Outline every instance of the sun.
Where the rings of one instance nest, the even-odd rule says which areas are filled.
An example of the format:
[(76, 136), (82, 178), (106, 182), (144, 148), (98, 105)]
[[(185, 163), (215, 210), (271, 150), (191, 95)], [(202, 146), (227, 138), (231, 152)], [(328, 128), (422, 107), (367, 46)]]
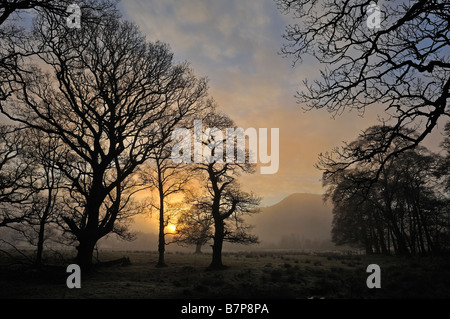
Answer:
[(167, 226), (167, 230), (168, 229), (170, 233), (175, 233), (176, 231), (176, 226), (172, 224), (170, 224)]

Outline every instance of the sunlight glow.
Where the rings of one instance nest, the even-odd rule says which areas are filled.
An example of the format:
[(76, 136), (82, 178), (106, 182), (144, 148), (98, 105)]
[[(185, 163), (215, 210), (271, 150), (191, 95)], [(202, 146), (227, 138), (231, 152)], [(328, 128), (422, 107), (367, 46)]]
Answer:
[(175, 233), (176, 231), (176, 226), (172, 224), (170, 224), (167, 226), (167, 230), (168, 229), (170, 233)]

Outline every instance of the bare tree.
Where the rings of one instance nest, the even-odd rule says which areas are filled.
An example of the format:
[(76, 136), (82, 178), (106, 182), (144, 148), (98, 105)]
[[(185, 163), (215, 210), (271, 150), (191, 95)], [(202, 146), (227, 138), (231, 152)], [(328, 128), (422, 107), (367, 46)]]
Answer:
[(47, 226), (51, 223), (55, 223), (59, 211), (62, 210), (62, 202), (58, 197), (61, 190), (60, 188), (63, 181), (63, 176), (55, 164), (61, 160), (56, 157), (61, 154), (58, 151), (59, 143), (57, 138), (37, 130), (27, 130), (31, 137), (28, 141), (28, 148), (29, 156), (35, 158), (36, 162), (36, 186), (40, 191), (33, 195), (32, 202), (30, 206), (31, 213), (28, 222), (33, 233), (30, 238), (30, 242), (36, 245), (37, 250), (36, 252), (35, 265), (40, 266), (42, 263), (42, 258), (44, 247), (44, 243), (47, 238), (46, 233), (48, 231)]
[(27, 136), (22, 129), (15, 127), (2, 125), (0, 128), (0, 227), (9, 226), (23, 222), (29, 216), (29, 212), (20, 206), (30, 203), (33, 196), (37, 191), (35, 187), (35, 160), (26, 152), (27, 142)]
[(64, 174), (71, 212), (63, 217), (66, 224), (79, 243), (77, 261), (83, 268), (92, 266), (92, 254), (97, 241), (115, 229), (115, 224), (127, 211), (126, 206), (132, 198), (136, 181), (134, 175), (137, 169), (149, 159), (152, 150), (166, 140), (180, 120), (196, 110), (198, 105), (205, 105), (207, 92), (206, 80), (196, 78), (187, 63), (176, 64), (167, 44), (148, 42), (135, 26), (116, 17), (110, 17), (107, 24), (88, 24), (75, 32), (59, 22), (59, 18), (51, 14), (44, 14), (36, 21), (35, 36), (25, 50), (33, 53), (33, 48), (45, 48), (45, 53), (39, 53), (39, 61), (48, 71), (44, 71), (34, 63), (25, 70), (15, 72), (14, 94), (0, 105), (1, 110), (9, 119), (58, 137), (61, 147), (57, 167)]
[(141, 171), (140, 175), (143, 182), (148, 188), (156, 190), (158, 200), (152, 203), (152, 208), (158, 211), (159, 228), (158, 247), (159, 256), (156, 267), (166, 267), (165, 258), (164, 258), (166, 242), (165, 237), (166, 235), (165, 230), (173, 214), (170, 208), (170, 201), (175, 194), (182, 195), (187, 191), (187, 185), (192, 177), (185, 164), (181, 163), (175, 163), (171, 157), (171, 153), (173, 142), (168, 140), (164, 142), (158, 147), (152, 150), (150, 157), (149, 165)]
[[(22, 23), (22, 13), (44, 13), (51, 14), (58, 18), (59, 23), (66, 24), (66, 19), (73, 13), (69, 9), (70, 5), (75, 3), (71, 0), (3, 0), (0, 4), (0, 100), (4, 100), (13, 93), (16, 88), (10, 84), (16, 80), (15, 72), (23, 67), (22, 62), (22, 58), (37, 53), (22, 49), (18, 46), (9, 45), (12, 43), (21, 43), (24, 45), (30, 40), (30, 32), (26, 26), (26, 23)], [(87, 0), (80, 3), (80, 23), (87, 24), (99, 24), (107, 22), (109, 17), (113, 15), (117, 16), (116, 4), (117, 0)], [(44, 51), (44, 46), (40, 48)]]
[(193, 206), (189, 209), (184, 211), (178, 216), (176, 224), (176, 234), (173, 239), (174, 242), (180, 245), (195, 245), (195, 254), (202, 254), (201, 248), (211, 240), (214, 236), (213, 230), (214, 220), (208, 207), (206, 210), (201, 210), (201, 205), (196, 205), (196, 200), (190, 198), (189, 202)]
[(203, 122), (207, 129), (211, 129), (208, 134), (202, 133), (204, 146), (209, 148), (211, 155), (198, 165), (197, 169), (202, 172), (206, 177), (203, 183), (205, 190), (205, 194), (196, 204), (197, 210), (202, 211), (209, 210), (214, 221), (214, 237), (212, 262), (209, 267), (219, 269), (224, 267), (222, 260), (222, 251), (224, 240), (236, 243), (245, 243), (249, 244), (258, 242), (256, 236), (249, 235), (248, 231), (250, 227), (246, 226), (242, 217), (247, 214), (251, 214), (258, 213), (257, 205), (259, 205), (260, 199), (250, 193), (242, 192), (236, 178), (242, 174), (250, 174), (255, 172), (255, 165), (249, 163), (247, 150), (245, 163), (241, 163), (237, 160), (224, 162), (223, 158), (218, 155), (223, 153), (226, 157), (226, 152), (222, 152), (225, 141), (234, 145), (233, 152), (237, 153), (238, 146), (232, 141), (224, 139), (214, 133), (218, 130), (224, 130), (227, 128), (231, 128), (235, 129), (235, 124), (228, 116), (215, 112), (211, 112), (205, 116)]
[[(449, 36), (450, 2), (437, 0), (393, 1), (384, 1), (380, 3), (381, 19), (380, 28), (368, 29), (368, 7), (374, 1), (298, 0), (275, 0), (281, 11), (292, 16), (296, 23), (287, 26), (284, 37), (287, 42), (282, 49), (283, 55), (294, 57), (294, 64), (301, 61), (305, 56), (313, 56), (323, 67), (320, 78), (311, 83), (306, 80), (303, 88), (297, 95), (298, 101), (310, 109), (326, 108), (331, 114), (338, 115), (348, 109), (356, 109), (362, 112), (369, 106), (384, 105), (392, 123), (378, 147), (354, 148), (354, 156), (335, 163), (335, 167), (345, 168), (356, 162), (369, 161), (378, 154), (386, 152), (394, 141), (401, 139), (405, 142), (402, 147), (387, 155), (382, 166), (393, 157), (420, 144), (438, 126), (438, 120), (450, 116), (449, 104), (450, 90), (450, 40)], [(405, 134), (406, 128), (413, 129), (417, 134)]]

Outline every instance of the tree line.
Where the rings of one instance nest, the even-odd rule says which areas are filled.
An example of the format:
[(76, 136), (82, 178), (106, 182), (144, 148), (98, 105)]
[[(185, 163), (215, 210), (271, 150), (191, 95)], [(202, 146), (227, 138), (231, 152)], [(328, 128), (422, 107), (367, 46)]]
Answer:
[[(411, 255), (442, 254), (450, 249), (450, 147), (450, 122), (445, 129), (446, 134), (441, 153), (434, 153), (423, 146), (403, 152), (396, 157), (385, 161), (386, 155), (380, 155), (367, 162), (340, 169), (332, 165), (332, 155), (326, 154), (321, 156), (318, 166), (324, 170), (323, 182), (327, 190), (325, 197), (333, 203), (332, 239), (337, 245), (348, 244), (364, 248), (367, 254), (384, 254)], [(351, 157), (358, 155), (349, 153), (356, 147), (377, 147), (389, 132), (378, 125), (365, 130), (364, 135), (334, 154), (334, 156)], [(394, 140), (393, 148), (403, 148), (402, 140)]]
[[(256, 242), (256, 237), (246, 234), (247, 228), (241, 215), (257, 212), (258, 198), (241, 190), (236, 178), (242, 173), (253, 173), (255, 164), (208, 162), (189, 166), (175, 163), (171, 159), (172, 134), (177, 127), (188, 127), (199, 117), (212, 127), (236, 127), (227, 115), (221, 113), (208, 93), (207, 79), (196, 76), (187, 62), (176, 62), (168, 45), (159, 41), (149, 42), (135, 25), (122, 19), (113, 1), (90, 1), (82, 7), (82, 25), (80, 29), (72, 29), (66, 23), (65, 1), (29, 1), (27, 6), (14, 2), (2, 4), (1, 51), (0, 110), (9, 123), (0, 127), (0, 228), (9, 228), (38, 247), (34, 262), (40, 266), (45, 240), (49, 238), (77, 247), (76, 262), (84, 269), (92, 268), (93, 252), (98, 241), (111, 233), (125, 239), (132, 239), (128, 224), (130, 217), (152, 210), (159, 211), (159, 266), (164, 266), (165, 229), (171, 213), (187, 211), (180, 220), (179, 242), (189, 242), (197, 226), (181, 222), (190, 216), (207, 214), (210, 221), (207, 239), (214, 239), (211, 267), (222, 268), (221, 252), (224, 240), (248, 243)], [(21, 28), (7, 13), (25, 9), (37, 12), (32, 29)], [(195, 180), (197, 190), (182, 207), (177, 208), (169, 201), (172, 194), (183, 193), (185, 197), (190, 189), (186, 186)], [(146, 190), (153, 190), (156, 196), (149, 201), (138, 199), (137, 195)], [(206, 134), (203, 144), (214, 153), (214, 138)]]

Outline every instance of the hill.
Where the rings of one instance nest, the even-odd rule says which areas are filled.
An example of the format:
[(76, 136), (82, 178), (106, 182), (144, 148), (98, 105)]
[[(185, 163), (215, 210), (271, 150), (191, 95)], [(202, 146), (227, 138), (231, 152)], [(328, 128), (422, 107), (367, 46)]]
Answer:
[(262, 247), (292, 248), (309, 249), (317, 248), (317, 244), (330, 243), (331, 236), (332, 214), (332, 208), (330, 204), (324, 203), (321, 195), (299, 193), (290, 195), (278, 203), (272, 206), (262, 208), (260, 213), (250, 217), (246, 220), (255, 227), (252, 231), (260, 237)]

